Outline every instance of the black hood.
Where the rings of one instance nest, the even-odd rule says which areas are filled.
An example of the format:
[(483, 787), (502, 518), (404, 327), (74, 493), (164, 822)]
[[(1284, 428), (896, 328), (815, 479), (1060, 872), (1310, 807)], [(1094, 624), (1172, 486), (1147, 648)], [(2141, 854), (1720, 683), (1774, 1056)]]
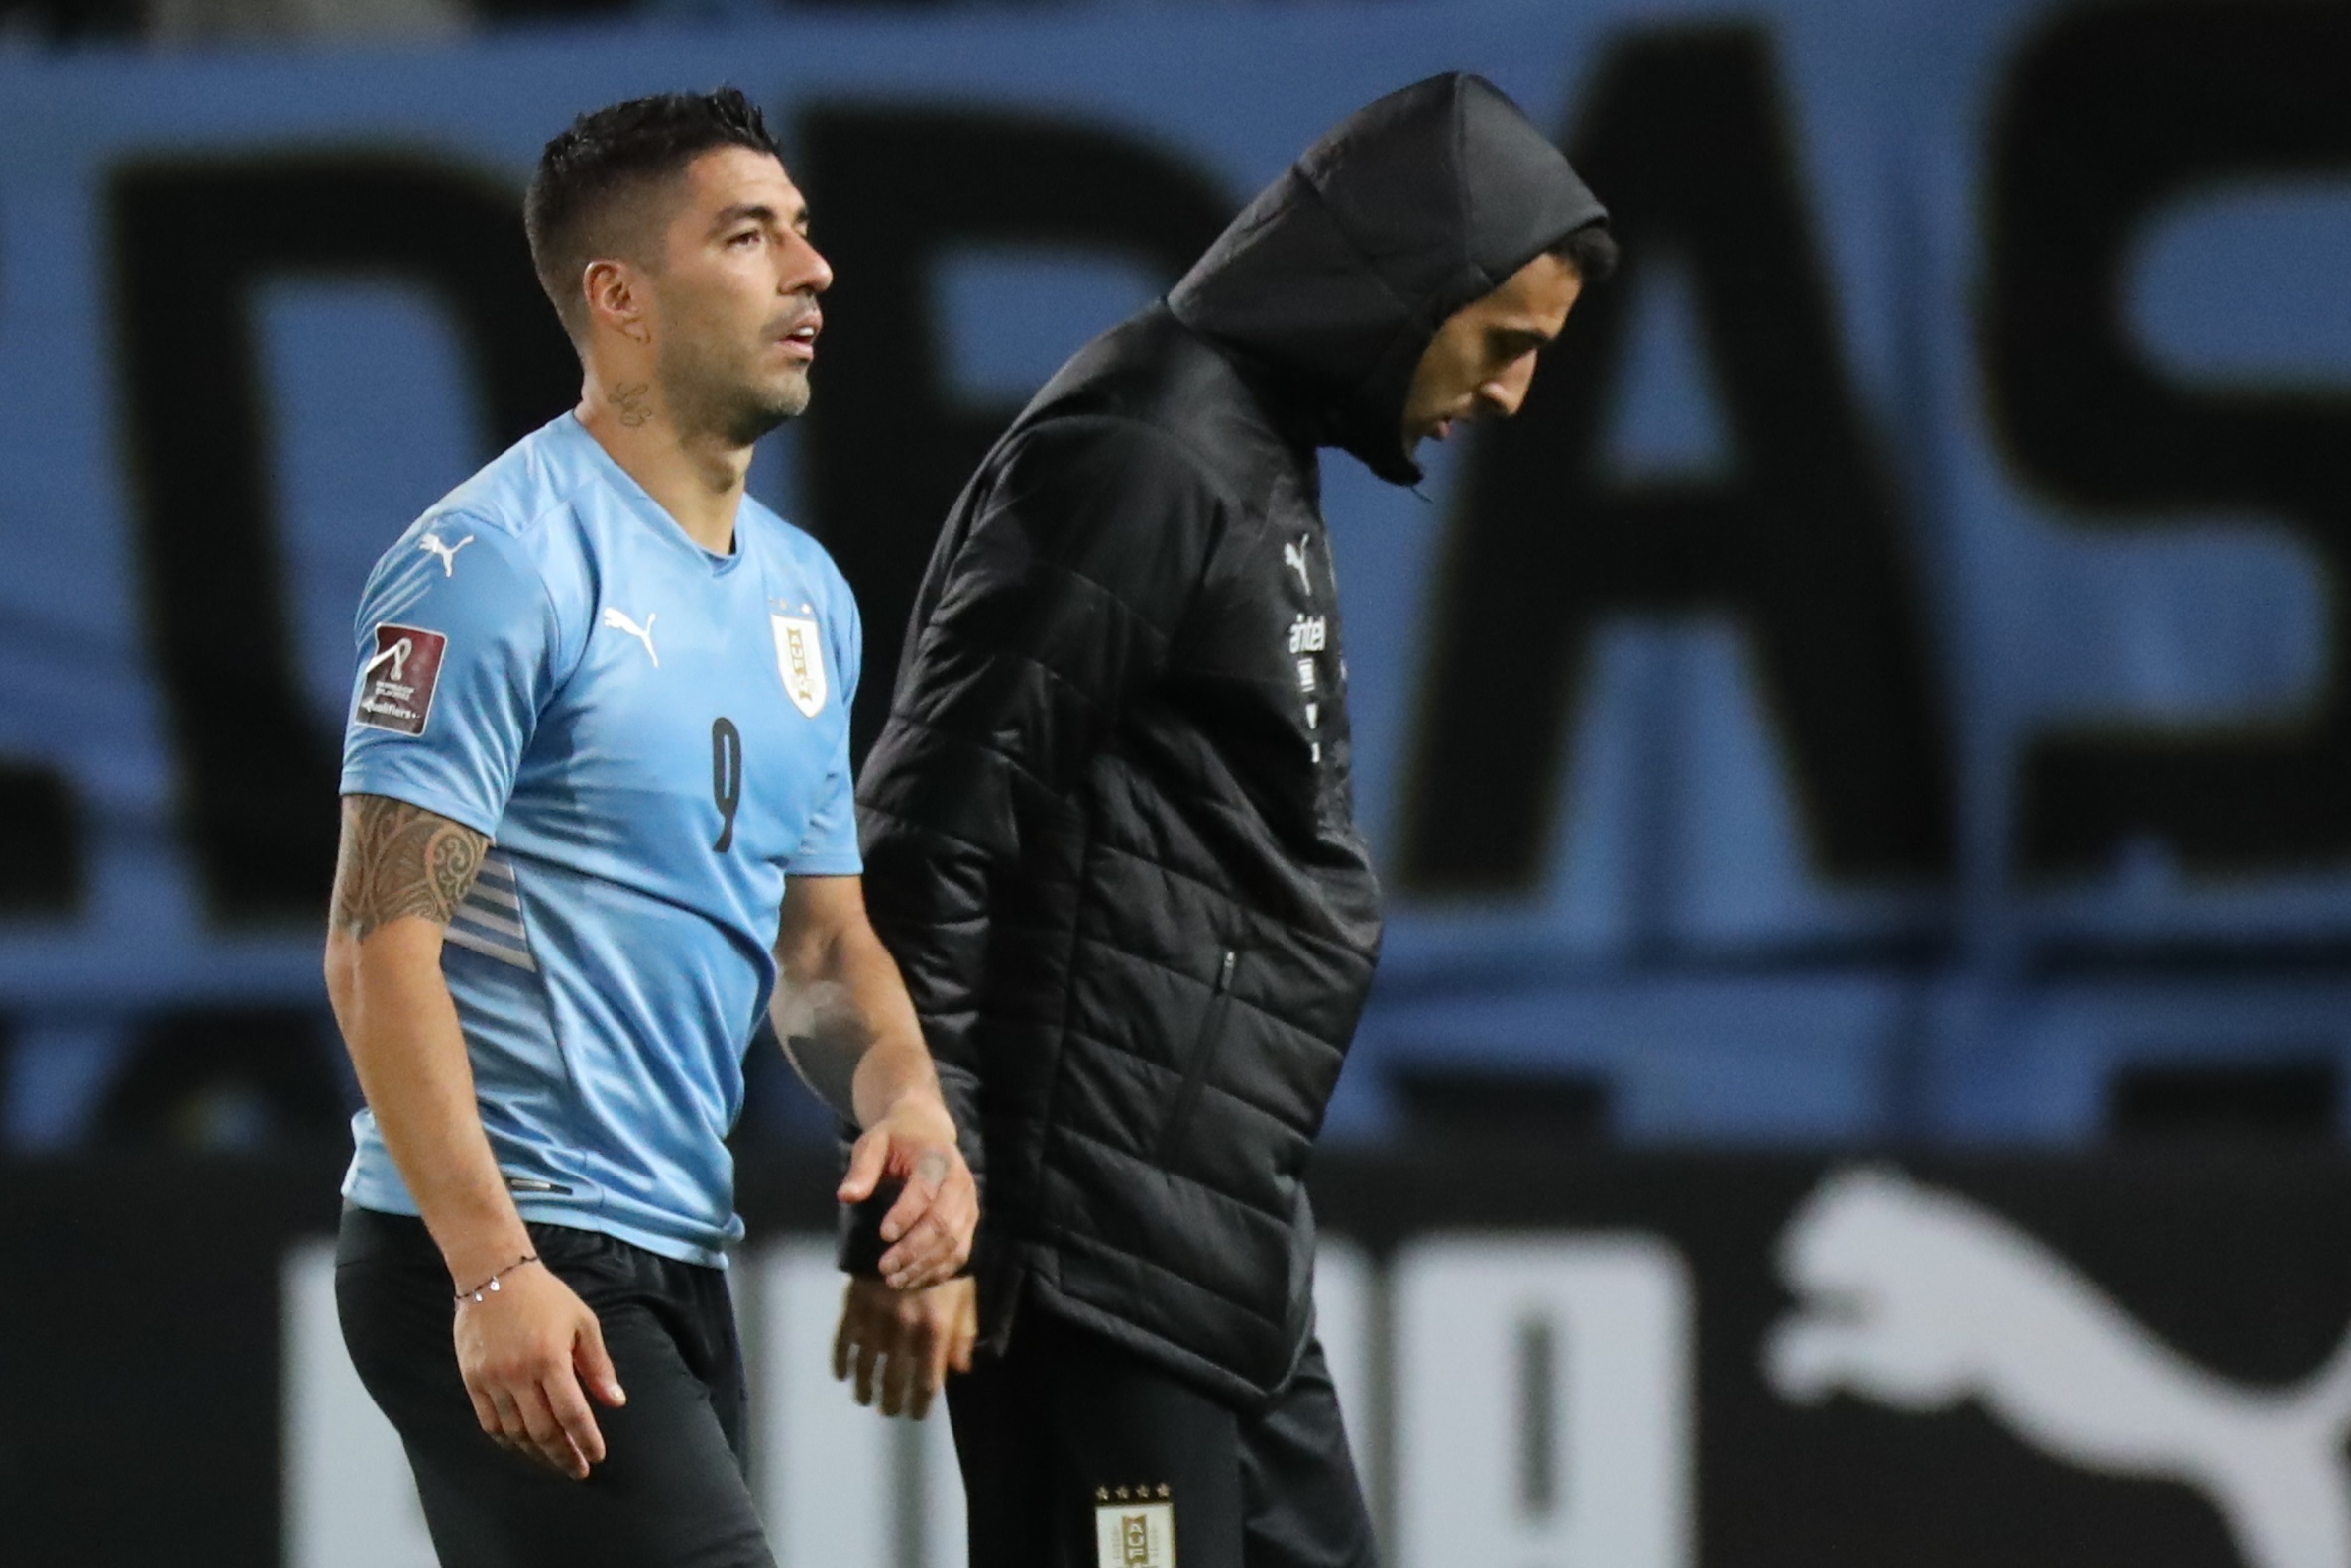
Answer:
[(1171, 292), (1169, 305), (1183, 324), (1266, 367), (1299, 402), (1316, 444), (1342, 446), (1386, 480), (1410, 485), (1421, 477), (1400, 436), (1402, 413), (1413, 371), (1441, 323), (1575, 231), (1605, 219), (1607, 212), (1556, 148), (1500, 89), (1474, 74), (1434, 76), (1378, 100), (1340, 123), (1253, 200)]

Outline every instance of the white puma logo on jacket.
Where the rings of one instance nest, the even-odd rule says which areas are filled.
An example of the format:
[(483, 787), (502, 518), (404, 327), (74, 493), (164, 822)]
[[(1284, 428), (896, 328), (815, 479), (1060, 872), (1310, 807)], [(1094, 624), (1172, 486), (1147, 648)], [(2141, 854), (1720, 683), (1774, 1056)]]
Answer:
[(1309, 539), (1309, 535), (1301, 535), (1296, 543), (1286, 542), (1282, 548), (1286, 564), (1296, 572), (1300, 581), (1302, 591), (1310, 598), (1312, 594), (1312, 587), (1308, 574), (1304, 551)]
[(1802, 1304), (1767, 1339), (1763, 1371), (1784, 1398), (1810, 1404), (1842, 1390), (1912, 1413), (1939, 1410), (1972, 1399), (2031, 1445), (2062, 1461), (2110, 1475), (2179, 1481), (2205, 1493), (2224, 1517), (2248, 1568), (2351, 1568), (2351, 1481), (2342, 1447), (2351, 1424), (2351, 1339), (2302, 1385), (2276, 1393), (2235, 1384), (2187, 1361), (2149, 1332), (2057, 1255), (2001, 1218), (1956, 1195), (1927, 1188), (1888, 1169), (1862, 1169), (1834, 1174), (1803, 1205), (1780, 1243), (1780, 1273)]

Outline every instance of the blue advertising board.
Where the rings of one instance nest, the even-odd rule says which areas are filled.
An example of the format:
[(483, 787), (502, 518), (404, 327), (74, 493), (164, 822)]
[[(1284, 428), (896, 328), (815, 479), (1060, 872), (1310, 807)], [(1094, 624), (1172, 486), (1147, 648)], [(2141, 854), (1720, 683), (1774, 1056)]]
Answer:
[(1334, 455), (1325, 489), (1351, 636), (1360, 807), (1390, 885), (1391, 944), (1337, 1121), (1382, 1126), (1393, 1074), (1422, 1062), (1582, 1069), (1609, 1082), (1616, 1124), (1634, 1135), (1812, 1139), (1909, 1132), (2063, 1136), (2094, 1125), (2116, 1060), (2292, 1056), (2351, 1065), (2351, 694), (2340, 607), (2351, 519), (2351, 18), (2319, 4), (1612, 4), (796, 18), (743, 28), (530, 34), (383, 52), (0, 59), (0, 1007), (65, 1079), (141, 1008), (314, 1003), (352, 609), (365, 567), (418, 510), (576, 391), (564, 346), (523, 263), (516, 198), (540, 144), (579, 110), (642, 91), (735, 81), (767, 106), (839, 275), (812, 413), (768, 443), (755, 488), (829, 543), (864, 602), (876, 701), (931, 533), (988, 436), (1075, 345), (1157, 293), (1246, 197), (1353, 106), (1438, 68), (1481, 70), (1556, 131), (1618, 216), (1627, 267), (1581, 307), (1521, 418), (1443, 448), (1418, 493), (1391, 489)]

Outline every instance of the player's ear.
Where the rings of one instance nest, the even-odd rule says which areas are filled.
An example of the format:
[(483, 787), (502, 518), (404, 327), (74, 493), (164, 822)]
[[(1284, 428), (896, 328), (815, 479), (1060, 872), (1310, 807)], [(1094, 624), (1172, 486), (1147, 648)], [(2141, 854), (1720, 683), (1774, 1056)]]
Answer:
[(609, 258), (589, 262), (584, 274), (583, 284), (590, 317), (637, 343), (650, 342), (651, 331), (633, 270), (626, 263)]

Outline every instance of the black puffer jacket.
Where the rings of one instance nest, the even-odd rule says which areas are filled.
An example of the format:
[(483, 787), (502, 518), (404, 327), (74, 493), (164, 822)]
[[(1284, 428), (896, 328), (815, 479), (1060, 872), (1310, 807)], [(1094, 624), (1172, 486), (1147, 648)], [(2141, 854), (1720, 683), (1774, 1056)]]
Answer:
[(1355, 114), (1257, 198), (1168, 298), (1084, 348), (1043, 391), (991, 452), (947, 521), (919, 597), (889, 720), (859, 784), (866, 891), (875, 926), (897, 955), (987, 1183), (980, 1258), (984, 1322), (999, 1332), (1015, 1299), (1098, 1329), (1243, 1404), (1281, 1386), (1305, 1340), (1313, 1227), (1301, 1178), (1372, 976), (1380, 936), (1377, 880), (1352, 818), (1346, 681), (1332, 561), (1318, 504), (1317, 446), (1340, 445), (1398, 483), (1417, 479), (1399, 429), (1406, 388), (1437, 326), (1568, 234), (1605, 216), (1556, 149), (1482, 79), (1454, 74), (1421, 82)]

